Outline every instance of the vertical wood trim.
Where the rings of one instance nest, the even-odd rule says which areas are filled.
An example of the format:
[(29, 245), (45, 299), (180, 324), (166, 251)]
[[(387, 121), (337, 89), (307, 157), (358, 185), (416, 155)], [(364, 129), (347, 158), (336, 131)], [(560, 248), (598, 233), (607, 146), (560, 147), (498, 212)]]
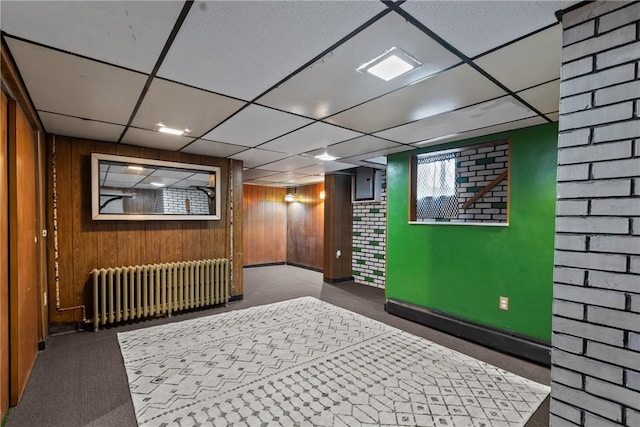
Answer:
[(38, 313), (39, 321), (39, 341), (46, 341), (48, 334), (48, 316), (45, 297), (47, 289), (47, 277), (48, 273), (47, 254), (47, 243), (49, 239), (47, 231), (47, 236), (42, 236), (42, 231), (47, 228), (46, 204), (47, 200), (46, 183), (46, 160), (47, 156), (46, 141), (44, 133), (37, 131), (36, 137), (37, 167), (37, 204), (38, 216), (37, 220), (38, 244), (38, 295), (39, 309)]
[(243, 267), (244, 263), (243, 254), (243, 180), (243, 162), (238, 160), (230, 160), (230, 168), (233, 168), (233, 223), (233, 243), (234, 275), (235, 295), (239, 295), (243, 294)]
[[(325, 281), (347, 280), (352, 277), (352, 213), (351, 190), (351, 175), (327, 174), (325, 178), (326, 195), (324, 217), (324, 267), (323, 272)], [(336, 250), (341, 250), (341, 258), (336, 258)]]
[(410, 166), (409, 169), (409, 180), (408, 184), (409, 192), (409, 196), (408, 200), (409, 204), (408, 208), (409, 216), (409, 221), (416, 221), (417, 217), (417, 185), (415, 181), (417, 174), (417, 157), (413, 155), (409, 157)]
[(6, 96), (1, 92), (0, 109), (0, 230), (0, 423), (4, 416), (9, 405), (9, 338), (8, 289), (9, 285), (8, 268), (8, 251), (9, 247), (8, 224), (9, 219), (8, 202), (8, 156), (7, 149), (8, 139), (7, 116), (8, 112)]
[(10, 245), (9, 254), (10, 272), (9, 287), (10, 321), (10, 374), (11, 378), (10, 395), (10, 405), (17, 405), (21, 398), (36, 357), (38, 345), (38, 310), (39, 304), (37, 292), (38, 277), (37, 226), (37, 203), (36, 184), (33, 171), (37, 168), (37, 156), (33, 130), (16, 101), (10, 101), (8, 122), (9, 132), (9, 212)]

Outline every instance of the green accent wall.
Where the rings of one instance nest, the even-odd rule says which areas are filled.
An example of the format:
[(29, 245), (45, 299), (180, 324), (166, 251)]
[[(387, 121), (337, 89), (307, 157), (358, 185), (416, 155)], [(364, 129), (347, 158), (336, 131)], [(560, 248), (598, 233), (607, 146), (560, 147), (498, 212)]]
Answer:
[[(551, 336), (554, 240), (558, 127), (556, 123), (544, 125), (395, 154), (388, 157), (388, 209), (386, 297), (445, 312), (474, 322), (550, 342)], [(408, 224), (409, 159), (411, 155), (500, 139), (511, 139), (511, 161), (509, 225), (504, 227), (461, 225)], [(498, 308), (499, 296), (509, 297), (509, 311), (503, 311)]]

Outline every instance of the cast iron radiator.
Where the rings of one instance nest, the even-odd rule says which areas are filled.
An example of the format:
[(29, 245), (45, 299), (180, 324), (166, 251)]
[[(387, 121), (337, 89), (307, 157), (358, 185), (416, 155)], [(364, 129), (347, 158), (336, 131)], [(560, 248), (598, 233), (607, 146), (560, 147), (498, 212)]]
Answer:
[(189, 261), (159, 264), (97, 269), (92, 270), (94, 294), (94, 316), (93, 320), (95, 332), (102, 325), (160, 315), (171, 315), (171, 313), (193, 308), (210, 306), (227, 303), (229, 299), (229, 259), (211, 259), (209, 260)]

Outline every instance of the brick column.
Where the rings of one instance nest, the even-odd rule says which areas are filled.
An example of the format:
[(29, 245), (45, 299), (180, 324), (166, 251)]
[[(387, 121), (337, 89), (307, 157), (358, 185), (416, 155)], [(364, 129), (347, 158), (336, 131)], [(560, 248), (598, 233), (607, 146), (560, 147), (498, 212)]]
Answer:
[(640, 121), (637, 116), (640, 109), (640, 27), (640, 2), (604, 2), (600, 1), (581, 5), (563, 16), (563, 37), (561, 95), (558, 149), (558, 172), (553, 310), (551, 420), (552, 426), (640, 426)]

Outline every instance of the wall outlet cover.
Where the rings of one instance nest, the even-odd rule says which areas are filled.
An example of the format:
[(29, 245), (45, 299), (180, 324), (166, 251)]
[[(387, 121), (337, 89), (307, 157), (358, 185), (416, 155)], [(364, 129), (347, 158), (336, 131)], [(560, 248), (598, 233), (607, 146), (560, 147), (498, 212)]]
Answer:
[(509, 310), (509, 299), (508, 297), (500, 296), (499, 299), (499, 306), (500, 310), (505, 310), (505, 311)]

